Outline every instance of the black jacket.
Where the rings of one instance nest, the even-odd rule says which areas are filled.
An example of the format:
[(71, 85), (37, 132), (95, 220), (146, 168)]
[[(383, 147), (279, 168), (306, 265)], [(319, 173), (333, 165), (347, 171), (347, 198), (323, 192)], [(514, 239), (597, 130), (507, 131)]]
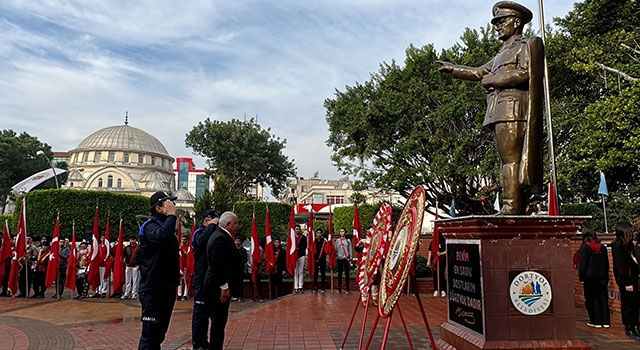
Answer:
[(274, 250), (274, 254), (276, 258), (276, 269), (275, 273), (280, 274), (287, 271), (286, 266), (286, 251), (284, 248), (280, 247), (280, 248)]
[(634, 286), (634, 290), (637, 290), (638, 286), (638, 276), (639, 270), (638, 265), (632, 258), (632, 254), (635, 254), (633, 248), (626, 245), (621, 241), (616, 239), (611, 245), (612, 256), (613, 260), (613, 271), (616, 282), (620, 289), (623, 289), (627, 286)]
[(241, 268), (241, 261), (240, 255), (229, 232), (219, 227), (213, 233), (209, 239), (207, 246), (206, 256), (207, 260), (207, 271), (205, 277), (205, 292), (209, 298), (218, 298), (221, 292), (221, 286), (227, 283), (230, 290), (231, 295), (242, 295), (242, 286), (243, 274)]
[(297, 243), (297, 257), (299, 258), (303, 256), (306, 256), (307, 246), (307, 237), (303, 235), (299, 236), (301, 237), (296, 237)]
[(579, 251), (579, 264), (578, 268), (579, 278), (580, 281), (585, 281), (586, 279), (602, 281), (606, 285), (609, 279), (609, 262), (607, 249), (604, 245), (594, 241), (590, 241), (582, 245)]
[(194, 259), (194, 274), (192, 280), (192, 289), (196, 295), (202, 290), (207, 270), (207, 261), (206, 252), (209, 239), (213, 233), (217, 228), (217, 224), (211, 224), (205, 227), (201, 226), (195, 231), (192, 239)]
[(140, 243), (135, 256), (135, 262), (140, 268), (140, 278), (139, 291), (144, 292), (155, 288), (170, 287), (174, 287), (178, 285), (180, 277), (179, 264), (179, 246), (175, 231), (176, 223), (176, 216), (171, 215), (165, 218), (153, 216), (146, 222), (142, 226), (139, 233)]

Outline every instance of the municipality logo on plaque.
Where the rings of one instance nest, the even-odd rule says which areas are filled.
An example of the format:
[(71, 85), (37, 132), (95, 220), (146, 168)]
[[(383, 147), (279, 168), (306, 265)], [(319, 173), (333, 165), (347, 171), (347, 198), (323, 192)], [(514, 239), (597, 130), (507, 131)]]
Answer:
[(550, 284), (546, 277), (535, 271), (526, 271), (519, 274), (511, 281), (510, 290), (510, 296), (513, 306), (520, 312), (526, 315), (537, 315), (542, 313), (547, 310), (550, 305), (552, 297), (552, 292)]

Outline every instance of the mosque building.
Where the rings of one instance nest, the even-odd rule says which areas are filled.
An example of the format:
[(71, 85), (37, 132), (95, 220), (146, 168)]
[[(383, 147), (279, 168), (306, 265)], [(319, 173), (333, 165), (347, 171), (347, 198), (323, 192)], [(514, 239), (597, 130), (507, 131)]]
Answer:
[[(174, 158), (170, 156), (166, 148), (157, 138), (142, 130), (128, 125), (128, 118), (124, 124), (104, 128), (93, 133), (87, 137), (74, 149), (69, 152), (68, 168), (69, 172), (65, 188), (76, 188), (90, 190), (101, 190), (150, 196), (157, 191), (163, 191), (176, 194), (175, 177), (173, 167)], [(193, 195), (182, 194), (183, 199), (192, 199)]]

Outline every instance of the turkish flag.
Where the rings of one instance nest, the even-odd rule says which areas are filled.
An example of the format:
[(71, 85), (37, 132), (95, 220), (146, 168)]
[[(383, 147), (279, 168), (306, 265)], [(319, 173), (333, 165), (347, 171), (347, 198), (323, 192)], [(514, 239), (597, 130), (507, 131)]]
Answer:
[(295, 209), (293, 204), (291, 207), (290, 219), (289, 224), (289, 232), (287, 242), (287, 246), (286, 267), (289, 274), (293, 276), (296, 265), (297, 257), (297, 248), (295, 230)]
[(11, 243), (8, 226), (8, 220), (5, 220), (5, 224), (3, 232), (2, 245), (0, 249), (0, 281), (3, 281), (4, 279), (6, 268), (5, 263), (6, 265), (6, 260), (12, 256)]
[(93, 232), (91, 254), (91, 259), (88, 270), (87, 275), (88, 282), (95, 292), (100, 284), (100, 278), (99, 269), (100, 265), (99, 252), (99, 210), (97, 206), (94, 217)]
[(113, 289), (114, 293), (122, 293), (122, 287), (125, 282), (125, 267), (123, 253), (123, 221), (124, 220), (120, 219), (119, 226), (119, 232), (117, 244), (115, 248), (115, 261), (113, 265)]
[(76, 286), (77, 262), (76, 244), (75, 225), (72, 234), (72, 239), (71, 243), (70, 252), (66, 274), (66, 287), (72, 290), (75, 290)]
[(16, 295), (18, 291), (18, 281), (21, 268), (28, 268), (26, 258), (26, 198), (24, 198), (22, 202), (19, 216), (18, 229), (15, 246), (14, 247), (14, 254), (12, 258), (12, 262), (8, 284), (8, 289), (12, 291), (12, 295)]
[(274, 247), (272, 241), (271, 226), (269, 213), (268, 206), (266, 206), (265, 233), (265, 251), (266, 271), (268, 275), (273, 274), (276, 269), (276, 261)]
[(261, 262), (260, 248), (255, 216), (255, 207), (254, 209), (252, 218), (251, 231), (251, 253), (252, 267), (252, 280), (254, 284), (254, 289), (258, 281), (257, 280), (259, 277), (259, 269)]
[(58, 216), (55, 223), (53, 237), (51, 245), (51, 252), (49, 256), (49, 261), (47, 265), (47, 268), (45, 280), (45, 285), (48, 289), (52, 285), (56, 278), (58, 270), (59, 258), (59, 216)]
[(307, 240), (308, 244), (307, 246), (308, 256), (307, 260), (309, 276), (313, 276), (315, 272), (316, 265), (315, 256), (315, 241), (314, 237), (313, 214), (313, 210), (314, 209), (310, 208), (309, 213), (309, 219)]

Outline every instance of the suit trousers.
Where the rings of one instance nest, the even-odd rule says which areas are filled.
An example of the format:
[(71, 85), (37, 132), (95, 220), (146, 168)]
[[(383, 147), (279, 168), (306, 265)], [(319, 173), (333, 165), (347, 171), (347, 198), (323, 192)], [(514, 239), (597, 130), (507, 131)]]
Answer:
[(173, 309), (176, 301), (176, 287), (162, 287), (139, 293), (139, 299), (142, 306), (142, 332), (138, 348), (140, 350), (161, 350), (161, 344), (164, 340), (168, 329)]
[(228, 319), (228, 315), (230, 303), (228, 302), (223, 304), (220, 300), (221, 292), (219, 288), (213, 287), (217, 291), (212, 292), (208, 303), (211, 305), (211, 316), (210, 339), (210, 345), (209, 349), (214, 350), (221, 350), (223, 349), (225, 334), (225, 329)]

